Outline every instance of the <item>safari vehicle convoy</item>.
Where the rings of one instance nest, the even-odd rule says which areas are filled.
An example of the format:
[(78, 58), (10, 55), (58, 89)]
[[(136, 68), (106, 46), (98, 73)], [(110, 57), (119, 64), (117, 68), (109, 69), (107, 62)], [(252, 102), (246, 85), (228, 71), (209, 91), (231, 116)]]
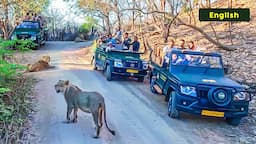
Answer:
[(144, 78), (147, 74), (148, 66), (148, 62), (144, 61), (140, 59), (140, 55), (144, 53), (134, 52), (132, 52), (128, 50), (124, 50), (122, 49), (122, 45), (119, 45), (119, 50), (117, 49), (107, 50), (107, 45), (103, 44), (101, 44), (101, 45), (97, 47), (95, 52), (93, 65), (95, 70), (103, 70), (104, 74), (105, 75), (107, 80), (110, 81), (112, 80), (114, 76), (133, 77), (137, 78), (139, 82), (143, 82)]
[(28, 21), (26, 20), (19, 24), (14, 30), (11, 36), (11, 39), (29, 39), (31, 40), (36, 44), (35, 49), (37, 49), (41, 47), (41, 46), (45, 44), (46, 40), (46, 30), (42, 27), (41, 26), (40, 21)]
[(232, 125), (239, 125), (241, 118), (248, 115), (248, 110), (249, 102), (251, 99), (251, 93), (245, 90), (243, 86), (230, 79), (225, 77), (222, 59), (221, 55), (217, 53), (207, 53), (196, 51), (183, 51), (178, 49), (174, 49), (171, 51), (170, 58), (162, 66), (157, 63), (156, 59), (153, 58), (149, 66), (150, 72), (150, 87), (152, 92), (165, 95), (165, 99), (168, 103), (168, 115), (173, 118), (179, 118), (180, 112), (184, 112), (196, 114), (204, 116), (209, 116), (225, 118), (228, 123)]

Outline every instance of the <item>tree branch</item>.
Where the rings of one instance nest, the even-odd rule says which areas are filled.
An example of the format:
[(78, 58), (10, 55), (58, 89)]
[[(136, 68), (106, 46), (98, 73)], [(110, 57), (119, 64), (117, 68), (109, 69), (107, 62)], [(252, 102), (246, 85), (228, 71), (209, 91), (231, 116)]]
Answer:
[(220, 48), (225, 49), (223, 50), (231, 51), (236, 50), (236, 48), (232, 46), (223, 45), (223, 44), (211, 38), (207, 33), (203, 31), (204, 30), (200, 28), (190, 24), (188, 24), (182, 21), (181, 19), (177, 18), (177, 19), (180, 23), (180, 25), (183, 25), (191, 28), (201, 33), (206, 39)]

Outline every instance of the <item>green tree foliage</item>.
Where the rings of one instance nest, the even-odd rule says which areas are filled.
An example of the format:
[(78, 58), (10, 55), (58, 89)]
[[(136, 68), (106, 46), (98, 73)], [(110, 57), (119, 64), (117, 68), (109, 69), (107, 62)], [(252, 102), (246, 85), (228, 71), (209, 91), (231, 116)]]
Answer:
[(8, 40), (6, 41), (0, 40), (0, 87), (6, 83), (9, 80), (18, 75), (17, 71), (24, 68), (25, 67), (15, 64), (9, 63), (7, 59), (11, 57), (13, 55), (14, 51), (15, 50), (22, 51), (22, 52), (30, 50), (29, 48), (35, 45), (34, 44), (31, 40)]
[(80, 34), (81, 33), (88, 34), (89, 31), (90, 33), (91, 28), (96, 26), (97, 22), (97, 20), (96, 20), (91, 17), (87, 16), (85, 19), (86, 22), (81, 25), (79, 29)]
[(38, 1), (32, 0), (0, 0), (0, 30), (2, 30), (4, 34), (4, 38), (7, 39), (11, 33), (12, 29), (14, 28), (16, 23), (22, 20), (22, 19), (25, 15), (28, 12), (35, 13), (39, 13), (43, 11), (49, 4), (49, 0), (36, 0)]
[(84, 13), (93, 15), (93, 16), (103, 20), (105, 26), (103, 27), (109, 34), (111, 30), (110, 16), (110, 13), (113, 8), (114, 7), (110, 4), (113, 4), (112, 1), (108, 0), (77, 0), (77, 4), (78, 6)]
[(85, 23), (82, 24), (79, 28), (79, 32), (84, 39), (87, 39), (88, 35), (92, 28), (95, 28), (97, 25), (98, 21), (91, 17), (87, 16), (85, 19)]

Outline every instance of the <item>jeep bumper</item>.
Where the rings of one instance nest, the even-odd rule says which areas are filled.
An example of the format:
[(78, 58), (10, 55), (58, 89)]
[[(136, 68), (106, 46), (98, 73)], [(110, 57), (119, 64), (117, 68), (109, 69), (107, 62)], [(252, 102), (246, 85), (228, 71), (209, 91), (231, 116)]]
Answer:
[[(240, 117), (244, 117), (248, 115), (248, 110), (249, 102), (233, 102), (228, 106), (224, 107), (220, 107), (216, 106), (215, 105), (208, 102), (209, 104), (209, 106), (205, 106), (200, 104), (202, 100), (199, 98), (191, 97), (177, 93), (177, 95), (176, 100), (177, 98), (176, 104), (177, 110), (181, 111), (195, 114), (200, 115), (202, 115), (202, 111), (205, 110), (215, 112), (222, 112), (224, 113), (223, 117)], [(221, 117), (223, 116), (215, 116), (217, 117)]]
[(147, 70), (134, 69), (126, 68), (121, 68), (113, 67), (113, 69), (112, 73), (117, 75), (126, 76), (130, 76), (137, 77), (146, 76), (147, 74)]

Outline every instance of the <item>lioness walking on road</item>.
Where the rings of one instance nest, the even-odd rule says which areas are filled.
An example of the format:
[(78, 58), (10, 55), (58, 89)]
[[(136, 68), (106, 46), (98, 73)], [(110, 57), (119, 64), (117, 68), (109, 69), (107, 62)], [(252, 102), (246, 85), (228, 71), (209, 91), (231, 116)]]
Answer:
[[(77, 116), (78, 108), (87, 113), (92, 113), (93, 119), (96, 126), (96, 134), (93, 138), (98, 138), (99, 137), (100, 129), (102, 126), (102, 114), (104, 111), (104, 118), (105, 124), (107, 128), (112, 135), (115, 135), (115, 131), (111, 130), (108, 126), (106, 119), (106, 112), (104, 98), (102, 95), (97, 92), (87, 92), (83, 91), (76, 86), (70, 83), (69, 81), (59, 80), (55, 86), (55, 89), (57, 93), (63, 93), (64, 95), (65, 100), (67, 104), (67, 116), (66, 114), (67, 123), (71, 122), (76, 123), (77, 121)], [(70, 119), (70, 115), (73, 109), (73, 120)]]

